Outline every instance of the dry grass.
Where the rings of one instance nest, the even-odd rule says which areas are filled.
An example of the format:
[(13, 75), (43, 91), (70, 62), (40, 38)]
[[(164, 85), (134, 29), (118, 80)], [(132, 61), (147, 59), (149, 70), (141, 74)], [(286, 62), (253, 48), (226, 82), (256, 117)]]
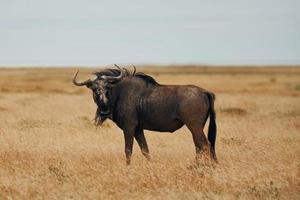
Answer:
[[(191, 135), (185, 127), (174, 133), (160, 133), (146, 132), (152, 158), (152, 162), (146, 162), (135, 142), (132, 166), (125, 166), (123, 137), (120, 129), (110, 122), (97, 129), (93, 126), (92, 119), (96, 109), (88, 90), (72, 86), (70, 81), (75, 69), (0, 69), (0, 199), (203, 199), (300, 199), (300, 92), (298, 88), (300, 84), (300, 68), (211, 68), (179, 67), (170, 69), (145, 68), (141, 70), (150, 73), (160, 82), (167, 84), (194, 84), (214, 91), (218, 97), (216, 103), (218, 128), (217, 147), (218, 165), (206, 163), (194, 165), (194, 149)], [(87, 78), (92, 69), (84, 69), (79, 78)]]

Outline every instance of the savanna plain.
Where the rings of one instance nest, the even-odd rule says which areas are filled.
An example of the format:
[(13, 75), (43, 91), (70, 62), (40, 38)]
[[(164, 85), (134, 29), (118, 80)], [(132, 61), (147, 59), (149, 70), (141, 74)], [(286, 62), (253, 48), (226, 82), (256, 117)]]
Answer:
[[(91, 93), (87, 88), (75, 87), (71, 81), (76, 68), (0, 68), (0, 199), (300, 199), (300, 67), (209, 67), (201, 66), (153, 67), (137, 66), (137, 70), (152, 75), (160, 84), (193, 84), (204, 88), (215, 93), (218, 132), (216, 146), (216, 150), (219, 163), (203, 162), (195, 163), (195, 150), (190, 132), (184, 127), (173, 133), (145, 132), (152, 159), (149, 163), (142, 155), (135, 141), (131, 165), (127, 166), (125, 162), (123, 134), (119, 128), (110, 121), (105, 122), (101, 127), (96, 128), (92, 122), (96, 109)], [(89, 79), (98, 68), (80, 68), (79, 80)]]

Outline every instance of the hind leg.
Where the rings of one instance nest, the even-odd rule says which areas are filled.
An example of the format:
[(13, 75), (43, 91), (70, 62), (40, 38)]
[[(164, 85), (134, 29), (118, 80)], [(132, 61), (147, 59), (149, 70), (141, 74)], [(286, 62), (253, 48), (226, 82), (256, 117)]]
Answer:
[(209, 157), (209, 152), (208, 141), (203, 131), (208, 116), (209, 108), (209, 102), (205, 93), (196, 88), (192, 88), (184, 91), (184, 100), (180, 103), (179, 114), (180, 118), (188, 128), (191, 131), (196, 150), (196, 158), (205, 157)]
[(189, 130), (191, 131), (196, 151), (196, 159), (202, 158), (205, 157), (205, 158), (209, 157), (209, 151), (208, 142), (206, 137), (203, 131), (203, 126), (196, 125), (190, 124), (186, 124)]

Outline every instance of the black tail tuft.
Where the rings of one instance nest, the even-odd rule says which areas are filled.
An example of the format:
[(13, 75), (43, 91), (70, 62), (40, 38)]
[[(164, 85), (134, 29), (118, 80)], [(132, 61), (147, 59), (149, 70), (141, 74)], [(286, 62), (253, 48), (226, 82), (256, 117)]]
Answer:
[(214, 107), (215, 96), (214, 93), (208, 92), (207, 91), (207, 95), (209, 100), (209, 112), (210, 120), (208, 130), (208, 139), (210, 143), (210, 149), (211, 157), (215, 160), (217, 161), (217, 159), (215, 151), (215, 145), (217, 133), (216, 119), (216, 115)]

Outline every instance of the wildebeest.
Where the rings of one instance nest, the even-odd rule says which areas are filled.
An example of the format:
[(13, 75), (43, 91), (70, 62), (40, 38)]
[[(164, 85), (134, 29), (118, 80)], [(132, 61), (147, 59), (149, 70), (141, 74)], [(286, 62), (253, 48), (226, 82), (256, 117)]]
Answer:
[[(191, 131), (196, 150), (196, 158), (204, 152), (206, 156), (209, 148), (211, 159), (216, 160), (215, 146), (216, 136), (216, 117), (214, 109), (214, 104), (215, 96), (213, 93), (193, 85), (162, 85), (156, 82), (156, 80), (150, 76), (140, 72), (136, 72), (135, 67), (133, 72), (115, 65), (116, 68), (107, 69), (94, 73), (97, 77), (94, 81), (90, 79), (83, 82), (77, 82), (76, 78), (78, 73), (78, 70), (73, 79), (73, 83), (77, 86), (85, 86), (92, 90), (94, 100), (97, 105), (97, 109), (95, 119), (96, 124), (99, 125), (108, 118), (115, 122), (119, 128), (123, 130), (125, 141), (126, 164), (130, 164), (134, 139), (135, 138), (138, 143), (143, 154), (148, 160), (150, 159), (148, 146), (144, 134), (143, 130), (149, 130), (163, 132), (173, 132), (185, 125)], [(208, 142), (203, 131), (207, 118), (210, 117), (208, 131)]]

